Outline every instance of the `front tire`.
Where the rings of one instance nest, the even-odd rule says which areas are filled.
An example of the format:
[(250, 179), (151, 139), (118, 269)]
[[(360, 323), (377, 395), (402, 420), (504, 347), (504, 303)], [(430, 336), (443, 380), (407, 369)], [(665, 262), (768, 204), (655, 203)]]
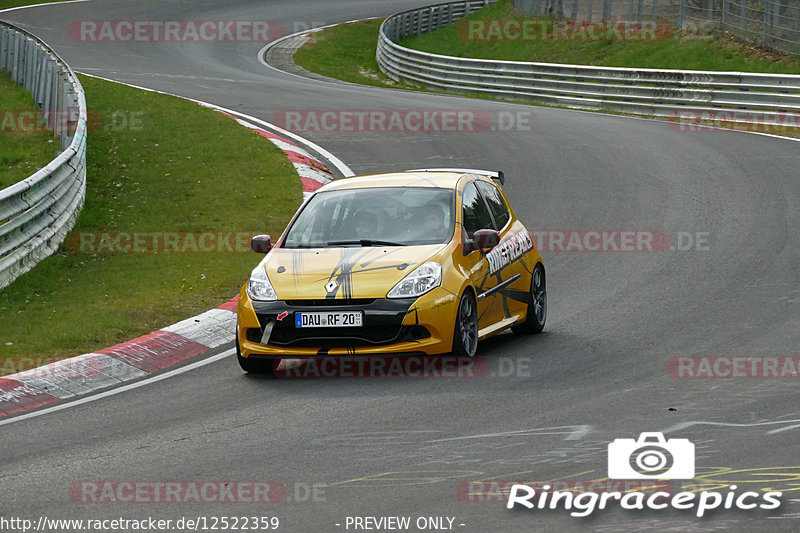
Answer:
[(248, 373), (259, 374), (271, 374), (275, 372), (281, 362), (281, 358), (261, 359), (258, 360), (242, 357), (237, 334), (235, 344), (238, 363), (243, 370)]
[(543, 329), (545, 325), (547, 313), (547, 303), (546, 280), (544, 268), (540, 262), (534, 269), (531, 278), (531, 286), (530, 290), (526, 321), (522, 323), (512, 327), (512, 332), (520, 334), (529, 334), (540, 333)]
[(458, 356), (474, 356), (477, 350), (478, 338), (478, 321), (477, 308), (474, 297), (468, 289), (462, 296), (457, 311), (453, 342), (452, 353)]

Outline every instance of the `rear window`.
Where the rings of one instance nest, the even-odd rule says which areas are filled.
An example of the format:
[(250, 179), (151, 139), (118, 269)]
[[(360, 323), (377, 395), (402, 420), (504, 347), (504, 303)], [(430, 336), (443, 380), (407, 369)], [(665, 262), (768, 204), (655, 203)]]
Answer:
[(496, 225), (495, 229), (499, 231), (509, 222), (510, 216), (508, 208), (498, 188), (493, 184), (478, 180), (477, 184), (486, 201), (493, 216)]
[(483, 229), (492, 229), (492, 222), (489, 213), (484, 202), (475, 185), (475, 182), (471, 182), (465, 187), (463, 195), (463, 225), (469, 239), (471, 239), (476, 231)]

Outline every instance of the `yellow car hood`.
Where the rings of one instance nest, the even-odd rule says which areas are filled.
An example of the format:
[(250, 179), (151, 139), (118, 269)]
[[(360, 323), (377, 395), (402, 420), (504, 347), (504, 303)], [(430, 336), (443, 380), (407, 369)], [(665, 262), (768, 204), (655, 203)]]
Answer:
[[(264, 264), (269, 278), (280, 300), (297, 299), (325, 299), (333, 294), (335, 298), (383, 298), (403, 278), (421, 263), (427, 261), (444, 248), (443, 244), (393, 247), (382, 247), (378, 246), (298, 249), (276, 248), (266, 257)], [(328, 285), (332, 280), (337, 286)]]

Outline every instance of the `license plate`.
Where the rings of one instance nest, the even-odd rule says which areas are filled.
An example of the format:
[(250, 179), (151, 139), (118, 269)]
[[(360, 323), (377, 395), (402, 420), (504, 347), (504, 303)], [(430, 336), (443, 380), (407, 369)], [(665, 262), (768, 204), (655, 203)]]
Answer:
[(331, 311), (329, 312), (299, 312), (295, 313), (295, 319), (296, 327), (300, 328), (317, 327), (359, 327), (363, 326), (363, 312), (359, 311)]

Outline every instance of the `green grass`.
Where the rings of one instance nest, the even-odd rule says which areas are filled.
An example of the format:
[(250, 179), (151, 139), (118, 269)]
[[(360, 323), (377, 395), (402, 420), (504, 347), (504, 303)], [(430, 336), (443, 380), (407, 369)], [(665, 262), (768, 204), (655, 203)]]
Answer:
[(52, 160), (56, 156), (57, 139), (52, 131), (46, 131), (42, 125), (36, 123), (39, 112), (35, 109), (33, 97), (21, 86), (15, 84), (8, 73), (0, 71), (0, 190), (29, 176)]
[(683, 32), (675, 32), (660, 39), (629, 40), (623, 39), (597, 40), (572, 39), (518, 40), (506, 39), (482, 40), (469, 37), (469, 20), (513, 19), (521, 21), (532, 18), (516, 12), (509, 0), (502, 0), (466, 16), (456, 23), (420, 36), (400, 40), (398, 44), (423, 51), (453, 56), (505, 60), (648, 68), (759, 72), (785, 74), (800, 74), (800, 59), (765, 51), (720, 32), (698, 30)]
[[(82, 76), (93, 125), (88, 136), (87, 200), (72, 236), (95, 232), (190, 232), (211, 231), (258, 232), (281, 231), (301, 201), (301, 185), (292, 164), (271, 142), (221, 114), (181, 99), (139, 90)], [(235, 296), (260, 257), (254, 253), (86, 253), (67, 245), (0, 292), (0, 374), (19, 369), (21, 362), (34, 363), (89, 352), (142, 335), (216, 306)]]
[[(677, 32), (665, 39), (637, 41), (615, 40), (590, 41), (572, 40), (481, 41), (468, 38), (467, 21), (485, 19), (527, 19), (515, 11), (508, 0), (501, 0), (463, 18), (455, 24), (417, 37), (400, 40), (399, 44), (427, 52), (454, 56), (506, 60), (648, 68), (761, 72), (784, 74), (800, 74), (800, 59), (769, 52), (725, 34), (705, 31)], [(380, 72), (374, 56), (381, 20), (372, 20), (333, 27), (314, 34), (313, 38), (296, 53), (294, 62), (310, 71), (346, 81), (370, 85), (387, 86), (398, 85)]]
[(311, 40), (297, 51), (294, 58), (296, 64), (310, 71), (345, 81), (376, 86), (392, 86), (397, 84), (381, 72), (375, 57), (375, 52), (381, 20), (370, 20), (340, 25), (312, 34)]

